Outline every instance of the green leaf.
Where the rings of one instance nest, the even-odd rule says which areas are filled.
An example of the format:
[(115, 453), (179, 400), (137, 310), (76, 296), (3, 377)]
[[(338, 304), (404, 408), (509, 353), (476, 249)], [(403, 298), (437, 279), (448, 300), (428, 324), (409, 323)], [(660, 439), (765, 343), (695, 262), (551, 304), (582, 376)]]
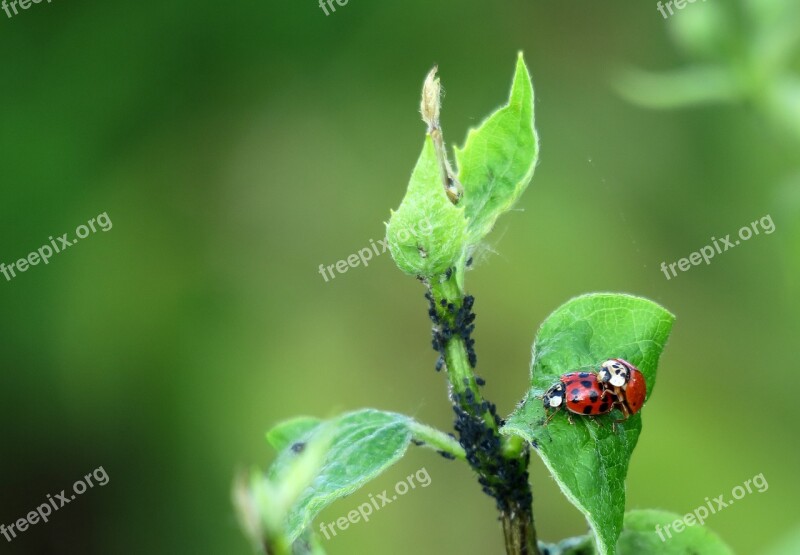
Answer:
[[(616, 555), (733, 555), (732, 551), (721, 539), (708, 529), (698, 525), (696, 519), (691, 526), (687, 526), (679, 533), (675, 533), (672, 528), (674, 522), (683, 518), (679, 515), (669, 512), (657, 510), (637, 510), (626, 513), (624, 517), (624, 526), (616, 547)], [(558, 544), (540, 544), (548, 549), (549, 555), (592, 555), (596, 553), (594, 541), (590, 535), (564, 540)], [(800, 553), (797, 549), (788, 548), (796, 545), (800, 548), (800, 543), (794, 543), (790, 540), (778, 550), (768, 555), (785, 555), (789, 553)], [(670, 536), (663, 530), (670, 525)], [(800, 539), (800, 534), (794, 541)]]
[[(657, 510), (636, 510), (626, 514), (624, 520), (624, 528), (617, 545), (617, 555), (641, 555), (645, 554), (676, 555), (698, 554), (707, 555), (733, 555), (733, 551), (717, 536), (705, 526), (696, 522), (691, 526), (687, 526), (677, 533), (673, 530), (673, 523), (686, 517), (669, 512)], [(669, 535), (663, 529), (670, 524)]]
[(334, 420), (319, 423), (302, 434), (292, 438), (291, 444), (280, 453), (268, 473), (270, 480), (282, 475), (314, 442), (327, 437), (328, 444), (322, 463), (310, 485), (301, 495), (289, 512), (286, 527), (286, 534), (290, 541), (296, 540), (303, 530), (309, 526), (316, 515), (335, 500), (350, 494), (381, 473), (401, 458), (406, 451), (412, 436), (410, 429), (411, 419), (403, 415), (369, 409), (343, 414)]
[(317, 418), (303, 416), (284, 421), (274, 426), (267, 434), (267, 441), (275, 450), (279, 451), (283, 450), (302, 436), (319, 425), (322, 421)]
[(463, 149), (455, 149), (460, 181), (464, 188), (463, 202), (468, 220), (468, 241), (470, 245), (478, 243), (489, 233), (500, 215), (510, 209), (524, 191), (532, 178), (538, 155), (538, 140), (534, 126), (534, 99), (531, 79), (523, 58), (520, 52), (508, 104), (495, 112), (476, 129), (470, 129)]
[(532, 443), (566, 496), (586, 517), (597, 538), (599, 552), (603, 555), (611, 553), (622, 528), (625, 503), (625, 479), (630, 458), (641, 430), (641, 412), (613, 428), (612, 424), (619, 411), (599, 417), (574, 416), (574, 425), (569, 424), (565, 411), (555, 415), (547, 426), (542, 426), (546, 417), (541, 396), (563, 373), (580, 369), (595, 369), (608, 358), (623, 358), (637, 366), (645, 376), (648, 398), (653, 392), (658, 360), (668, 338), (674, 318), (668, 311), (646, 299), (621, 294), (591, 294), (572, 299), (549, 316), (541, 326), (534, 345), (531, 377), (532, 387), (523, 403), (514, 412), (500, 433), (518, 435)]
[[(330, 434), (324, 434), (305, 448), (292, 451), (297, 455), (292, 464), (282, 466), (270, 478), (255, 469), (247, 476), (241, 473), (235, 484), (233, 492), (233, 498), (240, 524), (258, 552), (266, 551), (275, 555), (323, 555), (320, 549), (313, 552), (315, 539), (312, 532), (307, 531), (302, 538), (293, 542), (288, 536), (285, 529), (288, 514), (301, 495), (311, 484), (314, 478), (318, 473), (330, 443)], [(279, 427), (289, 430), (291, 422)]]
[(465, 233), (467, 223), (464, 216), (464, 208), (455, 206), (448, 198), (444, 188), (444, 183), (432, 138), (428, 134), (421, 154), (410, 180), (406, 195), (397, 211), (393, 211), (387, 226), (387, 237), (389, 249), (399, 269), (410, 275), (430, 278), (444, 273), (456, 263), (465, 247)]
[(715, 103), (729, 103), (741, 100), (744, 94), (740, 77), (727, 67), (719, 66), (694, 66), (662, 73), (652, 73), (633, 69), (620, 72), (613, 84), (619, 94), (628, 101), (646, 108), (657, 109), (671, 109)]

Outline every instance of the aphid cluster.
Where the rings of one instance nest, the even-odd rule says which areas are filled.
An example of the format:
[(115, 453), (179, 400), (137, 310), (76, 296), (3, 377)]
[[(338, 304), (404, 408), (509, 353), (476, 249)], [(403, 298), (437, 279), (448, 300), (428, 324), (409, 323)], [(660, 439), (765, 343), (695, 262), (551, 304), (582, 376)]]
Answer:
[(426, 291), (425, 297), (429, 302), (429, 308), (428, 313), (433, 323), (432, 336), (432, 346), (440, 355), (436, 363), (436, 371), (440, 371), (445, 366), (445, 347), (448, 341), (454, 337), (461, 337), (465, 345), (470, 366), (474, 368), (477, 363), (477, 357), (474, 348), (474, 340), (471, 335), (475, 328), (474, 321), (476, 316), (472, 311), (474, 297), (470, 295), (464, 297), (460, 307), (444, 299), (439, 302), (439, 306), (444, 314), (440, 315), (437, 305), (431, 293)]
[[(495, 404), (485, 400), (478, 400), (470, 385), (469, 379), (464, 378), (464, 392), (453, 392), (452, 397), (455, 416), (455, 429), (458, 434), (458, 441), (464, 449), (468, 463), (478, 474), (478, 480), (484, 492), (495, 498), (498, 509), (505, 513), (512, 512), (519, 507), (530, 507), (531, 499), (527, 470), (529, 455), (528, 450), (518, 459), (508, 459), (503, 455), (501, 439), (496, 430), (505, 423), (497, 413)], [(464, 296), (459, 306), (445, 299), (437, 301), (429, 290), (425, 296), (429, 303), (428, 315), (433, 323), (432, 336), (432, 347), (440, 354), (435, 367), (438, 372), (445, 366), (445, 350), (447, 343), (455, 338), (462, 338), (470, 367), (475, 368), (477, 361), (472, 334), (475, 328), (474, 299), (471, 295)], [(475, 383), (478, 387), (485, 385), (486, 381), (476, 375)], [(494, 429), (486, 424), (485, 417), (494, 422)], [(448, 270), (443, 279), (452, 279), (452, 271)], [(448, 453), (439, 452), (447, 458), (452, 458)]]
[(562, 375), (557, 383), (550, 387), (543, 396), (543, 403), (546, 410), (556, 409), (547, 419), (548, 422), (557, 411), (564, 407), (572, 413), (584, 416), (595, 416), (610, 413), (615, 407), (621, 411), (625, 419), (641, 410), (646, 396), (646, 383), (643, 375), (634, 365), (620, 358), (605, 360), (597, 372), (570, 372)]
[(505, 423), (497, 414), (495, 404), (485, 400), (477, 402), (471, 390), (467, 388), (463, 394), (455, 393), (453, 409), (456, 415), (455, 428), (459, 435), (459, 442), (465, 449), (467, 461), (478, 474), (478, 480), (484, 492), (495, 499), (498, 510), (505, 512), (513, 511), (515, 507), (529, 507), (531, 502), (531, 493), (528, 485), (528, 470), (529, 454), (527, 450), (521, 458), (514, 460), (505, 458), (502, 454), (502, 446), (500, 438), (479, 415), (488, 413), (494, 421), (496, 427), (500, 427)]

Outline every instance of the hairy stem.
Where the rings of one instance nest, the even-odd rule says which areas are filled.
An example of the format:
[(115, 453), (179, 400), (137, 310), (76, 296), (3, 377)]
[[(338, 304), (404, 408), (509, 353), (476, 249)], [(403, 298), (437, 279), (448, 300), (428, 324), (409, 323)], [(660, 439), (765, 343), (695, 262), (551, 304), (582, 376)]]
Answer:
[(413, 421), (410, 425), (414, 439), (424, 442), (428, 446), (435, 448), (441, 452), (447, 454), (456, 459), (466, 460), (466, 453), (463, 447), (453, 437), (431, 427)]
[(440, 364), (446, 369), (456, 416), (456, 429), (467, 461), (477, 473), (484, 492), (495, 498), (504, 532), (506, 553), (510, 555), (539, 555), (532, 509), (532, 496), (528, 478), (529, 451), (525, 442), (519, 439), (501, 437), (498, 430), (503, 421), (497, 416), (495, 405), (484, 399), (480, 387), (484, 382), (475, 376), (474, 369), (477, 361), (471, 336), (474, 327), (473, 298), (464, 294), (458, 274), (463, 276), (463, 267), (458, 267), (430, 285), (428, 299), (431, 304), (429, 314), (434, 324), (433, 335), (433, 346), (440, 354)]
[[(438, 343), (438, 348), (442, 354), (450, 383), (456, 397), (463, 396), (474, 400), (475, 406), (480, 407), (484, 402), (473, 369), (474, 359), (470, 361), (471, 341), (470, 334), (474, 326), (468, 315), (471, 311), (471, 297), (464, 297), (451, 272), (449, 277), (431, 286), (432, 301), (436, 315), (435, 339)], [(473, 416), (481, 416), (488, 427), (496, 431), (498, 427), (493, 416), (486, 410), (481, 415), (473, 414)], [(472, 413), (472, 407), (465, 407), (468, 412)]]

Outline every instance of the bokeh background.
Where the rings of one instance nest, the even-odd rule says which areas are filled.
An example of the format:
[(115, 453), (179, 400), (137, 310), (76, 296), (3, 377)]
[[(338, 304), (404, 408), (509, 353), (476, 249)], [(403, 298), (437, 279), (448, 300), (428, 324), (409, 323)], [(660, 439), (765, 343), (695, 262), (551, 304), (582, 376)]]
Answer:
[[(597, 290), (647, 295), (678, 315), (626, 484), (629, 508), (661, 508), (684, 514), (762, 472), (770, 485), (707, 520), (737, 553), (756, 554), (798, 525), (797, 361), (800, 186), (797, 136), (767, 120), (748, 102), (715, 103), (683, 110), (651, 111), (624, 100), (616, 89), (620, 67), (667, 70), (689, 63), (654, 3), (507, 0), (503, 2), (352, 1), (327, 17), (313, 0), (262, 3), (189, 1), (108, 3), (53, 0), (8, 18), (0, 11), (0, 181), (0, 262), (10, 263), (106, 211), (114, 229), (94, 235), (10, 281), (0, 277), (0, 427), (0, 522), (10, 524), (100, 465), (111, 478), (9, 543), (0, 537), (0, 553), (38, 554), (251, 553), (229, 502), (235, 472), (272, 459), (263, 434), (275, 421), (298, 414), (325, 416), (365, 406), (408, 413), (447, 430), (453, 420), (443, 376), (434, 372), (423, 287), (398, 271), (387, 253), (326, 283), (317, 271), (384, 237), (383, 222), (400, 201), (425, 133), (417, 108), (421, 82), (436, 63), (446, 91), (442, 119), (447, 142), (461, 145), (466, 132), (506, 99), (517, 51), (523, 49), (534, 80), (541, 156), (534, 180), (515, 211), (501, 219), (490, 239), (491, 250), (468, 275), (468, 290), (476, 296), (478, 370), (487, 380), (486, 393), (506, 415), (526, 392), (531, 342), (542, 318), (572, 296)], [(431, 482), (325, 543), (329, 553), (501, 553), (501, 536), (492, 500), (482, 494), (468, 468), (415, 448), (402, 462), (353, 497), (335, 503), (319, 519), (327, 523), (424, 466)], [(532, 463), (537, 531), (548, 542), (586, 531), (582, 517), (564, 498), (538, 459)], [(669, 281), (658, 269), (769, 213), (777, 228)]]

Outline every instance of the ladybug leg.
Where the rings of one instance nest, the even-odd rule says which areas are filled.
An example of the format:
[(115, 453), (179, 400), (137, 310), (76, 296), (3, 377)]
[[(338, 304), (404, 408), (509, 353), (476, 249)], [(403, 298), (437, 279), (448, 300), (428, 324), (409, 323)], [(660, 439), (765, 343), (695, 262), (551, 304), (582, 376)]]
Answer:
[(620, 403), (619, 402), (618, 407), (622, 412), (623, 413), (623, 417), (624, 418), (615, 420), (616, 423), (623, 422), (627, 420), (631, 415), (631, 414), (627, 407), (624, 403)]
[(604, 388), (601, 394), (600, 398), (601, 400), (605, 399), (606, 395), (610, 395), (614, 403), (618, 402), (620, 398), (620, 393), (619, 388), (615, 388), (611, 389), (606, 389)]
[(551, 412), (542, 425), (542, 427), (546, 426), (550, 421), (557, 413), (559, 409), (557, 408)]

